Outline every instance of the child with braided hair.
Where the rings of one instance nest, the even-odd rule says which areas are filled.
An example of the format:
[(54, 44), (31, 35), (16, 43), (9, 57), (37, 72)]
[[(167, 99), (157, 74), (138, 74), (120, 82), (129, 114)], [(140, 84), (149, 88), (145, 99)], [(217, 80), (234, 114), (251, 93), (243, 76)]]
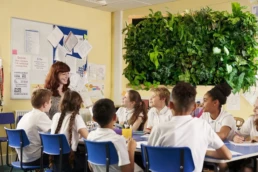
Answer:
[[(66, 137), (71, 148), (71, 153), (68, 155), (63, 155), (63, 162), (62, 171), (65, 172), (73, 172), (77, 170), (77, 167), (74, 166), (74, 160), (76, 159), (76, 155), (75, 152), (76, 152), (79, 140), (79, 137), (82, 136), (83, 138), (87, 138), (88, 134), (88, 132), (85, 124), (82, 118), (79, 114), (79, 112), (81, 105), (83, 101), (80, 95), (75, 91), (73, 91), (67, 90), (64, 94), (61, 100), (60, 107), (60, 109), (61, 113), (57, 113), (53, 116), (51, 130), (51, 134), (65, 134)], [(50, 157), (50, 164), (54, 169), (54, 171), (58, 171), (57, 167), (58, 169), (59, 156), (53, 156), (55, 157)]]

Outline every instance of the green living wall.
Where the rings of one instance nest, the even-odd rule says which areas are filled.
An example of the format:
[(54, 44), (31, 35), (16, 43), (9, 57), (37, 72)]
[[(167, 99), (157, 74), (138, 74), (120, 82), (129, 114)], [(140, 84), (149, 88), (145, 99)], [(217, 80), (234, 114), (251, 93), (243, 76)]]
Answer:
[(145, 19), (136, 25), (131, 24), (126, 26), (123, 31), (125, 34), (125, 46), (126, 52), (124, 56), (127, 66), (124, 70), (124, 75), (130, 81), (130, 86), (147, 89), (153, 86), (162, 85), (174, 85), (179, 81), (185, 81), (195, 85), (214, 85), (226, 81), (228, 82), (235, 92), (242, 90), (246, 91), (251, 86), (255, 85), (256, 81), (257, 67), (258, 63), (256, 59), (258, 53), (256, 40), (257, 30), (257, 21), (255, 16), (241, 7), (239, 3), (232, 3), (232, 13), (225, 11), (214, 11), (209, 8), (204, 8), (198, 11), (186, 11), (184, 15), (167, 13), (167, 16), (163, 16), (161, 12), (151, 12)]

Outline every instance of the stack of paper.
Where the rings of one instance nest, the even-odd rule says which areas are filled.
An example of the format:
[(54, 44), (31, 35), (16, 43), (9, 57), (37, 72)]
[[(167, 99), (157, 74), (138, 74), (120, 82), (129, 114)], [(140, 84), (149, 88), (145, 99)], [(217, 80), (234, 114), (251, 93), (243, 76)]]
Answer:
[(235, 145), (238, 146), (258, 146), (258, 142), (251, 143), (253, 142), (250, 141), (245, 141), (242, 143), (236, 143), (232, 141), (229, 141), (230, 143)]

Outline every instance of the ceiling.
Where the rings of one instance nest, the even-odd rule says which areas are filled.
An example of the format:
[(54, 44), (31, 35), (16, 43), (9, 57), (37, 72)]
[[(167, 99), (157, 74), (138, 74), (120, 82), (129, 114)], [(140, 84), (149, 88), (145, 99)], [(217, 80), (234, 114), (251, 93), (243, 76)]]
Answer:
[[(176, 1), (174, 0), (59, 0), (62, 1), (75, 4), (93, 8), (105, 11), (110, 11), (110, 12), (127, 10), (128, 9), (132, 9), (147, 6), (169, 2)], [(101, 2), (106, 2), (106, 5), (101, 4)]]

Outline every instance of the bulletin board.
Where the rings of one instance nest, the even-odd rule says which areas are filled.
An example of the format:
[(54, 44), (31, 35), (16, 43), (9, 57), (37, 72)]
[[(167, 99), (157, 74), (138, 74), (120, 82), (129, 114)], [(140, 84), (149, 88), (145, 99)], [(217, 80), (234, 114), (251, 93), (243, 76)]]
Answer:
[[(64, 41), (68, 40), (67, 36), (70, 32), (76, 42), (77, 40), (76, 46), (85, 42), (87, 42), (88, 33), (87, 30), (73, 28), (45, 23), (21, 19), (16, 18), (12, 18), (11, 21), (11, 99), (30, 99), (32, 90), (35, 85), (40, 85), (44, 84), (45, 79), (50, 67), (56, 60), (61, 61), (67, 63), (74, 72), (79, 73), (82, 77), (87, 68), (87, 52), (85, 53), (86, 50), (80, 47), (76, 49), (82, 53), (77, 53), (73, 47), (71, 50), (64, 53), (57, 53), (58, 47), (61, 47), (63, 49), (67, 49), (67, 47), (64, 47)], [(56, 27), (59, 31), (59, 33), (62, 33), (62, 38), (57, 38), (53, 33)], [(55, 46), (53, 44), (50, 40), (50, 35), (52, 40), (55, 40), (58, 46)], [(62, 54), (62, 58), (58, 58), (56, 57)], [(82, 59), (82, 54), (84, 56)], [(71, 64), (75, 66), (70, 66)]]

